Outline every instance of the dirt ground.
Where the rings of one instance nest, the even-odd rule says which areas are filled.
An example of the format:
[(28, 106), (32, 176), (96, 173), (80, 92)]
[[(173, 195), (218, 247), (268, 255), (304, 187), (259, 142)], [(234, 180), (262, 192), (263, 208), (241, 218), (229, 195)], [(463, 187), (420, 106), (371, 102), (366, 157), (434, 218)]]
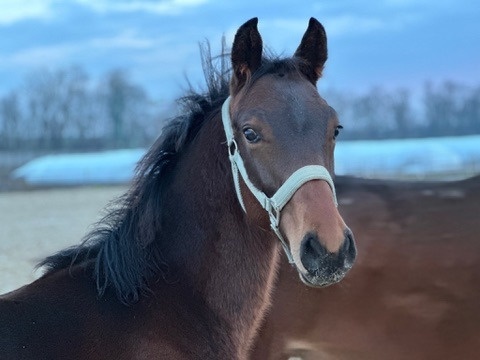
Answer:
[(10, 291), (32, 281), (42, 273), (33, 271), (35, 264), (42, 258), (68, 246), (78, 243), (91, 225), (101, 217), (103, 208), (113, 199), (126, 191), (125, 187), (116, 186), (112, 187), (91, 187), (25, 191), (17, 192), (0, 192), (0, 294)]

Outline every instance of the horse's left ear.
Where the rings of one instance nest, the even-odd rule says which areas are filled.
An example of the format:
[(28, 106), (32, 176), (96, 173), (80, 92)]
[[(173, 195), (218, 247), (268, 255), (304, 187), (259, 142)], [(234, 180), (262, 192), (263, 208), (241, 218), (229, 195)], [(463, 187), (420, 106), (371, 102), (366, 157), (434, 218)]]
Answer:
[(294, 56), (302, 59), (301, 70), (304, 75), (315, 85), (317, 81), (322, 75), (323, 68), (328, 56), (327, 45), (327, 39), (325, 29), (319, 21), (312, 17), (309, 22), (309, 24), (300, 44), (295, 53)]
[(263, 46), (261, 37), (257, 28), (258, 18), (253, 18), (241, 26), (236, 33), (232, 48), (231, 57), (233, 70), (233, 74), (231, 82), (231, 92), (233, 96), (240, 90), (255, 71), (261, 66)]

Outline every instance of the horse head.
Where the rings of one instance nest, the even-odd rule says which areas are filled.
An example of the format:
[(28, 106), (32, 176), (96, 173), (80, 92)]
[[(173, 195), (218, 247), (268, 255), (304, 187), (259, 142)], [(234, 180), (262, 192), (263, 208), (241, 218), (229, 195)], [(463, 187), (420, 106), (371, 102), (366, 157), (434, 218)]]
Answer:
[(242, 25), (236, 33), (231, 54), (233, 72), (230, 88), (230, 95), (223, 107), (223, 119), (238, 199), (247, 217), (262, 224), (267, 221), (281, 242), (291, 263), (295, 265), (303, 282), (312, 286), (326, 286), (340, 281), (352, 266), (356, 256), (356, 250), (353, 235), (338, 212), (333, 180), (335, 139), (341, 127), (335, 112), (318, 93), (316, 84), (321, 75), (327, 56), (327, 42), (324, 28), (317, 20), (312, 18), (299, 46), (292, 59), (264, 59), (262, 40), (257, 28), (258, 19), (254, 18)]

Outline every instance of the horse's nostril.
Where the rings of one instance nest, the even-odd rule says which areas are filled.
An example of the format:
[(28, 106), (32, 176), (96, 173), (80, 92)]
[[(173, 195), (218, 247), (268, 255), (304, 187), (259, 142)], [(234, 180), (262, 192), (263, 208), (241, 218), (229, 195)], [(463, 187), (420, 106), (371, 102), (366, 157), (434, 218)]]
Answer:
[(304, 237), (302, 242), (301, 249), (301, 260), (305, 268), (309, 271), (313, 272), (319, 269), (320, 265), (320, 259), (324, 258), (327, 254), (326, 250), (320, 243), (318, 238), (316, 234), (310, 233)]
[(355, 259), (356, 255), (356, 248), (353, 235), (350, 230), (346, 230), (345, 235), (345, 239), (340, 252), (344, 258), (346, 262), (351, 262)]
[(346, 234), (346, 235), (343, 246), (342, 247), (342, 251), (346, 253), (350, 252), (352, 247), (353, 245), (354, 247), (353, 240), (351, 234), (347, 233)]
[(341, 247), (340, 251), (344, 253), (348, 253), (350, 250), (352, 244), (351, 239), (348, 235), (347, 235), (344, 241), (344, 242)]

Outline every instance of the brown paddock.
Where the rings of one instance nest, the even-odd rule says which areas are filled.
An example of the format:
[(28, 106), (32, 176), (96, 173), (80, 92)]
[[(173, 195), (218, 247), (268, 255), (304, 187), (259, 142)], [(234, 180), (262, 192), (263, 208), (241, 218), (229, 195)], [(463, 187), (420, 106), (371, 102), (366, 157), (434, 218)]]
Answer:
[(437, 360), (442, 359), (480, 359), (480, 176), (463, 181), (442, 183), (402, 182), (391, 182), (338, 177), (336, 182), (340, 203), (340, 213), (355, 233), (358, 247), (358, 259), (352, 270), (341, 283), (327, 288), (307, 288), (298, 280), (298, 273), (283, 260), (277, 289), (273, 296), (273, 306), (259, 337), (252, 359), (287, 359), (292, 355), (305, 360), (316, 359), (392, 360), (399, 359)]

